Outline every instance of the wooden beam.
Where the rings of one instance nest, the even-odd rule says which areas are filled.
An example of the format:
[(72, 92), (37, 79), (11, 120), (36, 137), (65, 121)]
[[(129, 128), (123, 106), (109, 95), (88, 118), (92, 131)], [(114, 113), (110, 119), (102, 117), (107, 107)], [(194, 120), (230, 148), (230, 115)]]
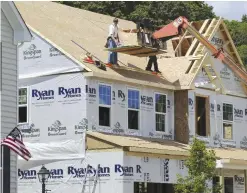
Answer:
[[(183, 38), (179, 37), (180, 40), (176, 48), (174, 52), (176, 53), (176, 52), (180, 47), (184, 39), (188, 32), (186, 29), (186, 31), (182, 37)], [(181, 38), (182, 39), (180, 39), (180, 38)]]

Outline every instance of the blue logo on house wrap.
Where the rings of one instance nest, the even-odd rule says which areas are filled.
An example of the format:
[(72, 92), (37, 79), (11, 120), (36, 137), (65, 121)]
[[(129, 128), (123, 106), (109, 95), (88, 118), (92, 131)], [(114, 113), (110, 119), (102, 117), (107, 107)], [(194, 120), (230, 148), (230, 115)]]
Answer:
[[(81, 178), (85, 176), (86, 172), (86, 170), (88, 175), (89, 176), (91, 177), (96, 175), (96, 168), (95, 168), (91, 166), (89, 166), (88, 171), (87, 170), (86, 168), (78, 168), (73, 166), (69, 166), (68, 169), (68, 175), (72, 175), (73, 178)], [(99, 167), (98, 176), (101, 177), (109, 177), (110, 175), (110, 168), (108, 167)]]
[(121, 174), (119, 175), (122, 176), (134, 176), (134, 172), (139, 173), (141, 173), (141, 167), (140, 165), (136, 165), (136, 167), (135, 168), (131, 166), (123, 166), (119, 164), (115, 164), (114, 169), (115, 173)]
[(50, 170), (50, 174), (49, 178), (54, 179), (58, 179), (63, 178), (64, 173), (63, 170), (64, 169), (50, 169), (49, 172)]
[(18, 176), (20, 180), (26, 180), (35, 179), (37, 178), (37, 174), (36, 170), (24, 170), (18, 169)]
[(32, 89), (32, 98), (36, 98), (38, 100), (49, 100), (54, 99), (54, 90), (44, 90)]
[(71, 88), (59, 87), (58, 90), (58, 95), (63, 96), (63, 98), (68, 98), (81, 97), (82, 91), (83, 90), (79, 87), (75, 88)]

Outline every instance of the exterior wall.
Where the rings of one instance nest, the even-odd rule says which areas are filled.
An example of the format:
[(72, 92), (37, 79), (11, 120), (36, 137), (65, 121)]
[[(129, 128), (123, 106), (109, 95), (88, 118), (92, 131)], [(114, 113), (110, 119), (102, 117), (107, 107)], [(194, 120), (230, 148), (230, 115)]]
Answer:
[(18, 60), (20, 64), (19, 69), (19, 78), (33, 77), (46, 74), (57, 74), (68, 71), (78, 71), (83, 68), (74, 62), (63, 54), (63, 53), (58, 50), (52, 45), (46, 41), (41, 37), (35, 33), (36, 32), (31, 31), (33, 37), (32, 41), (22, 44), (18, 46)]
[[(198, 94), (206, 96), (209, 96), (210, 110), (210, 137), (202, 137), (196, 136), (207, 143), (208, 146), (212, 146), (219, 147), (221, 143), (221, 145), (226, 147), (241, 148), (246, 149), (246, 137), (247, 135), (246, 130), (247, 116), (246, 112), (247, 106), (247, 100), (244, 98), (237, 97), (218, 94), (212, 91), (200, 89), (197, 89), (193, 91), (189, 91), (188, 97), (190, 101), (188, 105), (189, 109), (189, 120), (190, 136), (190, 140), (195, 134), (195, 95)], [(222, 131), (223, 123), (223, 112), (222, 106), (224, 102), (231, 104), (233, 104), (233, 140), (227, 140), (223, 139), (223, 129)]]
[[(88, 172), (87, 181), (85, 188), (85, 192), (92, 192), (93, 188), (93, 177), (95, 177), (97, 165), (100, 164), (100, 171), (95, 193), (115, 193), (116, 191), (119, 193), (134, 193), (134, 182), (145, 182), (158, 183), (175, 184), (177, 181), (177, 174), (183, 176), (187, 176), (187, 169), (184, 165), (184, 160), (169, 159), (153, 157), (145, 157), (127, 156), (123, 151), (103, 152), (89, 151), (85, 160), (81, 164), (80, 160), (75, 161), (73, 160), (57, 162), (46, 164), (46, 167), (50, 170), (52, 170), (54, 175), (48, 180), (47, 189), (55, 193), (65, 193), (69, 191), (74, 192), (81, 192), (83, 185), (82, 185), (86, 170), (87, 163), (94, 168)], [(20, 193), (32, 193), (41, 187), (37, 177), (37, 173), (40, 167), (36, 167), (29, 170), (18, 170), (19, 179), (18, 188)], [(225, 177), (233, 177), (233, 183), (234, 193), (244, 193), (243, 175), (233, 171), (229, 173), (225, 173)], [(88, 182), (90, 176), (92, 181)]]
[(179, 142), (187, 144), (189, 141), (189, 135), (188, 116), (188, 91), (175, 91), (174, 96), (174, 109), (175, 117), (174, 121), (175, 125), (175, 140)]
[[(155, 132), (155, 108), (154, 102), (149, 105), (140, 104), (140, 129), (132, 131), (127, 128), (127, 103), (128, 105), (127, 91), (128, 85), (105, 82), (98, 80), (89, 80), (85, 79), (82, 73), (73, 73), (71, 74), (57, 75), (37, 78), (21, 79), (19, 82), (19, 88), (24, 87), (28, 87), (28, 123), (20, 124), (23, 133), (30, 130), (25, 130), (32, 125), (33, 131), (32, 135), (27, 133), (23, 136), (29, 141), (38, 141), (48, 135), (46, 130), (43, 134), (39, 132), (45, 128), (47, 128), (56, 121), (58, 121), (67, 128), (68, 133), (65, 135), (69, 135), (75, 132), (75, 128), (86, 129), (100, 131), (111, 133), (137, 135), (141, 136), (163, 138), (172, 140), (174, 131), (173, 112), (174, 114), (173, 99), (173, 92), (162, 92), (148, 88), (135, 88), (140, 89), (140, 102), (143, 95), (144, 96), (152, 97), (153, 102), (154, 100), (154, 93), (157, 92), (167, 94), (167, 98), (169, 106), (167, 106), (166, 125), (166, 132)], [(99, 126), (99, 83), (103, 84), (112, 85), (112, 94), (111, 117), (111, 127), (108, 128)], [(67, 92), (69, 88), (74, 90), (79, 89), (81, 93), (74, 93), (77, 97), (72, 97), (59, 94), (59, 89), (63, 87)], [(47, 96), (53, 99), (42, 100), (41, 92), (46, 93), (55, 94)], [(114, 93), (122, 93), (122, 98), (118, 95), (114, 97)]]
[(27, 88), (28, 112), (28, 122), (19, 124), (19, 127), (23, 134), (25, 141), (40, 142), (59, 141), (57, 140), (80, 138), (82, 133), (84, 132), (86, 121), (85, 122), (86, 114), (86, 102), (85, 89), (86, 81), (81, 73), (70, 73), (72, 74), (56, 75), (37, 78), (23, 79), (19, 81), (19, 87)]
[[(172, 140), (174, 139), (174, 96), (173, 92), (169, 91), (161, 90), (157, 90), (150, 88), (145, 87), (122, 84), (119, 83), (93, 79), (88, 79), (87, 84), (89, 89), (94, 90), (95, 94), (86, 93), (87, 97), (87, 115), (89, 127), (95, 130), (108, 133), (123, 134), (150, 137), (160, 138)], [(103, 84), (110, 85), (112, 91), (111, 98), (112, 96), (111, 115), (111, 127), (107, 127), (99, 126), (98, 119), (99, 121), (99, 84)], [(140, 130), (128, 129), (128, 88), (140, 90), (140, 118), (139, 122)], [(155, 93), (161, 93), (167, 95), (167, 106), (166, 123), (166, 127), (165, 132), (155, 132)], [(150, 98), (147, 100), (143, 99), (145, 98)]]
[[(2, 61), (1, 76), (1, 108), (2, 106), (1, 113), (1, 133), (4, 138), (16, 125), (17, 121), (17, 48), (13, 42), (14, 34), (13, 30), (3, 12), (1, 10), (1, 30), (2, 48), (1, 53), (2, 53), (1, 57)], [(10, 192), (13, 193), (17, 192), (17, 179), (16, 175), (17, 167), (17, 158), (16, 154), (11, 151), (10, 163), (11, 169), (10, 178), (11, 176), (10, 183)]]

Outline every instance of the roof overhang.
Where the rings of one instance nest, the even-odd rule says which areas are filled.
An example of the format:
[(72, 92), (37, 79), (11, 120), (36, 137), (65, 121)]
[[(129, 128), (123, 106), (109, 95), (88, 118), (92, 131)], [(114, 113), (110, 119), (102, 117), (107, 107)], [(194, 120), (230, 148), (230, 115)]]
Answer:
[[(142, 156), (159, 157), (164, 157), (172, 159), (187, 159), (190, 153), (189, 150), (189, 145), (179, 143), (175, 141), (155, 139), (135, 136), (122, 136), (104, 133), (96, 132), (88, 132), (87, 137), (87, 149), (90, 151), (109, 151), (114, 149), (117, 150), (121, 150), (125, 152), (125, 155), (140, 157)], [(247, 168), (247, 162), (246, 158), (247, 150), (241, 149), (236, 149), (214, 148), (217, 158), (216, 167), (218, 169), (243, 170)]]
[(14, 31), (14, 44), (16, 44), (17, 46), (18, 43), (27, 42), (31, 41), (32, 37), (32, 36), (29, 30), (21, 16), (18, 10), (15, 5), (12, 1), (4, 1), (2, 2), (1, 3), (1, 9), (7, 18), (10, 24)]
[(241, 160), (237, 159), (227, 158), (228, 159), (223, 159), (217, 160), (216, 167), (218, 169), (229, 169), (242, 170), (246, 170), (247, 166), (247, 160)]

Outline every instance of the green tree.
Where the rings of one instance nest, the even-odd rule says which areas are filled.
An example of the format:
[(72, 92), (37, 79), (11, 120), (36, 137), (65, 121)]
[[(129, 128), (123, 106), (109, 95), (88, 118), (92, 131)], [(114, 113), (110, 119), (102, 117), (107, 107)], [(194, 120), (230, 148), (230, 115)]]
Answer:
[(192, 146), (191, 144), (190, 154), (189, 158), (186, 160), (185, 165), (188, 169), (188, 175), (184, 178), (179, 175), (178, 176), (178, 180), (176, 185), (175, 186), (175, 192), (178, 193), (207, 193), (212, 192), (213, 188), (213, 192), (218, 193), (219, 193), (221, 188), (218, 184), (212, 188), (208, 187), (208, 182), (213, 179), (216, 175), (215, 170), (216, 172), (216, 159), (215, 152), (212, 150), (207, 150), (205, 144), (201, 141), (197, 139), (194, 139)]
[(189, 2), (175, 1), (100, 1), (96, 2), (82, 1), (59, 1), (59, 3), (95, 12), (120, 18), (130, 20), (135, 22), (143, 18), (146, 18), (156, 22), (158, 25), (162, 25), (166, 24), (175, 19), (179, 16), (184, 16), (193, 21), (198, 20), (202, 20), (215, 17), (215, 15), (213, 12), (213, 7), (209, 5), (202, 1)]
[(247, 15), (244, 15), (242, 18), (242, 22), (234, 21), (228, 21), (226, 20), (225, 22), (227, 26), (234, 43), (237, 48), (237, 49), (242, 60), (245, 65), (246, 68), (247, 64), (247, 50), (246, 52), (247, 45), (247, 23), (246, 19)]
[(247, 14), (244, 14), (242, 17), (242, 22), (246, 22), (247, 24)]

